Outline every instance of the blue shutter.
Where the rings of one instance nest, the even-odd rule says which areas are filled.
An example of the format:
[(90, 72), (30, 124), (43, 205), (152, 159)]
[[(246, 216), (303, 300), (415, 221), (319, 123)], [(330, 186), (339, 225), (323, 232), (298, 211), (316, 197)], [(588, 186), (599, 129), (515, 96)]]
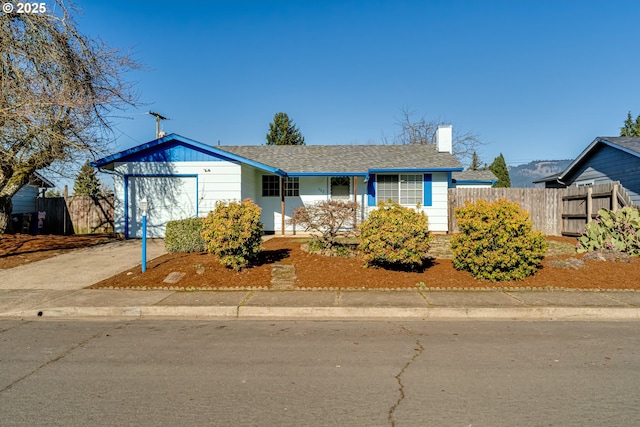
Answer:
[(426, 206), (432, 206), (432, 175), (430, 174), (424, 174), (423, 177), (423, 205)]
[(368, 181), (367, 186), (368, 202), (368, 206), (376, 206), (376, 176), (373, 174), (371, 174)]

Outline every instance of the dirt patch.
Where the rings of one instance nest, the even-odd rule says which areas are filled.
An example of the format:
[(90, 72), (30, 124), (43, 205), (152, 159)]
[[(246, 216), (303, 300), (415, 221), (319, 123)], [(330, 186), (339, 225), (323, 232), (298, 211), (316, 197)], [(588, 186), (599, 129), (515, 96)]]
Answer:
[[(169, 288), (163, 281), (171, 272), (184, 272), (185, 276), (178, 285), (180, 289), (257, 288), (272, 289), (272, 263), (295, 265), (296, 279), (295, 288), (311, 289), (318, 288), (372, 289), (389, 288), (438, 288), (442, 289), (461, 288), (517, 288), (616, 289), (640, 289), (640, 266), (637, 262), (623, 263), (608, 261), (584, 261), (584, 267), (578, 269), (557, 267), (557, 260), (582, 260), (583, 256), (574, 254), (575, 238), (552, 237), (549, 252), (537, 274), (522, 281), (494, 283), (473, 279), (468, 273), (455, 270), (447, 254), (446, 244), (440, 244), (439, 254), (423, 272), (407, 272), (363, 267), (363, 261), (359, 258), (326, 257), (303, 251), (300, 246), (306, 242), (300, 239), (274, 238), (262, 244), (264, 249), (256, 265), (240, 272), (235, 272), (220, 265), (214, 256), (203, 253), (185, 254), (168, 254), (149, 262), (146, 273), (142, 274), (139, 267), (125, 272), (92, 286), (92, 288)], [(439, 242), (448, 237), (441, 236)]]
[(17, 234), (3, 234), (0, 238), (0, 269), (7, 269), (52, 257), (67, 252), (80, 248), (108, 242), (116, 239), (114, 235), (106, 234), (76, 235), (69, 236), (47, 235), (32, 235), (19, 233)]

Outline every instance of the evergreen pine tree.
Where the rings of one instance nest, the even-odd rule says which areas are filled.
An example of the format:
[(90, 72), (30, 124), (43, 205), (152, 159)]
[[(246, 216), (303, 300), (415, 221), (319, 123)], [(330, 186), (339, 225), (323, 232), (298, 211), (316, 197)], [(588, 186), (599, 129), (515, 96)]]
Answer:
[(45, 197), (48, 198), (58, 198), (62, 196), (58, 190), (59, 189), (54, 188), (52, 189), (48, 189), (45, 193)]
[(469, 170), (475, 171), (481, 169), (480, 162), (479, 158), (476, 151), (473, 151), (472, 156), (472, 160), (470, 166), (468, 167), (468, 171)]
[(89, 165), (87, 160), (78, 173), (75, 179), (73, 191), (76, 196), (82, 195), (95, 196), (101, 194), (101, 184), (97, 176), (95, 169)]
[(628, 116), (624, 123), (624, 127), (621, 128), (620, 136), (635, 137), (640, 137), (640, 115), (636, 117), (635, 121), (633, 120), (630, 112), (628, 112)]
[(305, 145), (304, 138), (293, 122), (291, 121), (286, 113), (280, 112), (275, 114), (273, 122), (269, 126), (271, 131), (266, 135), (267, 145)]
[(508, 169), (504, 158), (501, 152), (500, 155), (494, 159), (493, 163), (489, 166), (489, 170), (498, 178), (498, 182), (493, 187), (500, 188), (510, 188), (511, 184)]

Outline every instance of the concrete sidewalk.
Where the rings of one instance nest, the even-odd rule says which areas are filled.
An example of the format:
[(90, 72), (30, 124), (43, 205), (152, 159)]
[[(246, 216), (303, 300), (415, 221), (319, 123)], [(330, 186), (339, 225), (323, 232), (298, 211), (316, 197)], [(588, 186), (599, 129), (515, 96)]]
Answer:
[[(127, 240), (89, 247), (23, 266), (0, 271), (0, 318), (132, 318), (283, 319), (434, 319), (571, 320), (640, 320), (640, 292), (612, 291), (429, 291), (419, 289), (396, 291), (198, 291), (191, 292), (162, 290), (89, 290), (84, 288), (123, 271), (141, 265), (141, 240)], [(147, 260), (152, 259), (165, 253), (163, 240), (149, 240)]]
[(0, 290), (0, 318), (158, 318), (221, 319), (352, 319), (463, 320), (640, 320), (640, 292), (505, 291), (423, 291), (419, 290), (399, 291), (197, 291), (193, 292), (134, 290), (77, 290), (73, 291), (33, 289), (29, 290)]

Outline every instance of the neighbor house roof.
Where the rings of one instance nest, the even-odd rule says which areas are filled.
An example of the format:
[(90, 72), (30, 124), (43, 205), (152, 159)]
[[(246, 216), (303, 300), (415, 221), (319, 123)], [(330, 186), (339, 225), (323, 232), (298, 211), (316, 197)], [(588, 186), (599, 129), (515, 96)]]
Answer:
[(55, 184), (39, 173), (38, 172), (34, 172), (30, 177), (29, 181), (29, 185), (38, 186), (36, 187), (45, 188), (51, 188), (55, 187)]
[(347, 175), (362, 175), (384, 171), (461, 171), (462, 167), (457, 159), (450, 153), (438, 152), (435, 145), (315, 145), (291, 146), (211, 146), (173, 134), (120, 152), (91, 163), (95, 167), (110, 169), (115, 162), (138, 161), (179, 161), (188, 158), (196, 160), (187, 151), (197, 152), (200, 160), (210, 155), (248, 164), (263, 170), (281, 175), (299, 176), (306, 175), (333, 175), (343, 173)]
[(456, 182), (461, 183), (470, 182), (487, 183), (491, 183), (492, 185), (497, 182), (498, 182), (498, 178), (489, 170), (464, 170), (466, 171), (453, 172), (452, 177)]
[(588, 157), (592, 151), (601, 145), (605, 145), (637, 157), (640, 157), (640, 137), (596, 137), (593, 142), (586, 147), (583, 151), (565, 170), (558, 174), (556, 174), (534, 181), (534, 183), (553, 182), (557, 181), (561, 183), (564, 179)]

